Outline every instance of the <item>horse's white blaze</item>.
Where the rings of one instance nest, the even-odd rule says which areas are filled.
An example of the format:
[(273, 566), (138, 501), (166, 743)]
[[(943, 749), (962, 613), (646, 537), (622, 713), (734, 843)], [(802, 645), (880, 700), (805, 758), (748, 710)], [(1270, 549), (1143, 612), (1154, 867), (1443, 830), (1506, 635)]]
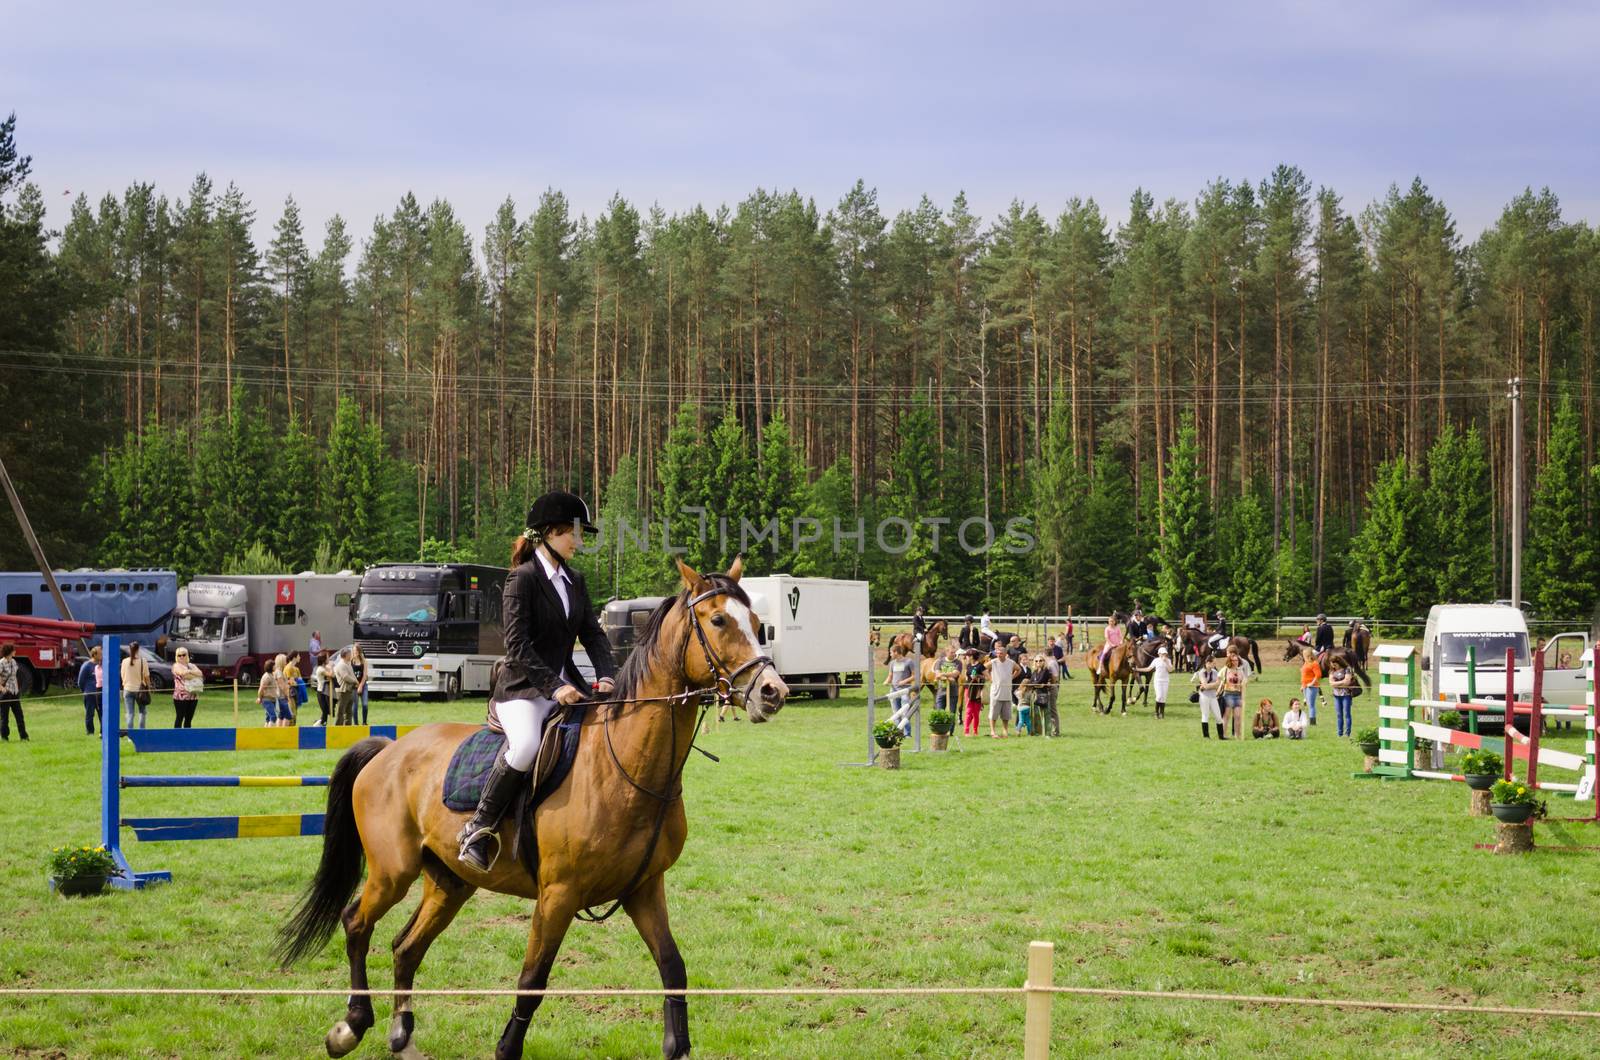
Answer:
[(760, 648), (753, 624), (753, 615), (749, 608), (741, 602), (730, 599), (724, 602), (724, 609), (727, 614), (734, 619), (735, 623), (745, 634), (752, 652), (759, 654)]

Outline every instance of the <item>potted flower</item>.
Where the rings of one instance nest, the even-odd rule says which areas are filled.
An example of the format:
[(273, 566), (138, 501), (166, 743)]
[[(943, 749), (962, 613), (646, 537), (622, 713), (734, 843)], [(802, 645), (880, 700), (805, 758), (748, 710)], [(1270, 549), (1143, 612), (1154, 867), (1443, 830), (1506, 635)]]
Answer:
[(1449, 710), (1439, 714), (1437, 722), (1439, 726), (1446, 728), (1459, 730), (1462, 726), (1462, 715), (1459, 711)]
[(879, 721), (874, 727), (873, 732), (874, 740), (879, 749), (876, 762), (884, 769), (898, 769), (900, 765), (900, 744), (903, 738), (903, 731), (891, 721)]
[(945, 710), (933, 710), (929, 716), (929, 728), (931, 735), (931, 750), (936, 751), (945, 751), (956, 722), (956, 716), (953, 712)]
[(1474, 749), (1467, 752), (1461, 759), (1461, 769), (1466, 784), (1473, 790), (1490, 790), (1503, 771), (1503, 761), (1500, 755), (1494, 752), (1482, 749)]
[(1367, 770), (1370, 772), (1378, 755), (1380, 744), (1379, 730), (1375, 727), (1370, 727), (1362, 730), (1356, 737), (1357, 745), (1367, 759)]
[(103, 891), (110, 877), (118, 874), (116, 862), (104, 846), (86, 847), (61, 847), (53, 850), (48, 862), (48, 876), (52, 889), (63, 895), (92, 895)]
[(1526, 784), (1519, 781), (1502, 779), (1495, 782), (1491, 789), (1491, 810), (1496, 819), (1508, 823), (1523, 823), (1533, 815), (1537, 805), (1536, 793)]

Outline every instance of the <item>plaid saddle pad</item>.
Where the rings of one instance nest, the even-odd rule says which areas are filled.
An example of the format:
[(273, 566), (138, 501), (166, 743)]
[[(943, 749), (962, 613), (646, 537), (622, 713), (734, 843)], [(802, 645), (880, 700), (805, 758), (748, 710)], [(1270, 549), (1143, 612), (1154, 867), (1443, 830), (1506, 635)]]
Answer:
[[(484, 783), (495, 760), (505, 745), (505, 736), (484, 726), (464, 740), (452, 757), (443, 784), (443, 801), (447, 808), (459, 812), (469, 812), (476, 809), (483, 793)], [(576, 755), (582, 712), (575, 716), (546, 728), (544, 740), (559, 742), (553, 766), (547, 774), (539, 778), (530, 809), (559, 787), (571, 769)], [(545, 759), (545, 749), (541, 748), (540, 761)]]

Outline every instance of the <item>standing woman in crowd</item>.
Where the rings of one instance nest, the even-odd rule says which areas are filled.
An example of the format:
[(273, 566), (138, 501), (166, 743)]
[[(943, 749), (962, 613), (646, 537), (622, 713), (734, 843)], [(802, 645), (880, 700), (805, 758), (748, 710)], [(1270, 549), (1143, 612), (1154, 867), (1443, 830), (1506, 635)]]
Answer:
[(1202, 725), (1202, 739), (1209, 739), (1211, 722), (1215, 722), (1219, 741), (1227, 739), (1224, 725), (1218, 704), (1219, 693), (1222, 686), (1222, 676), (1208, 658), (1190, 680), (1197, 688), (1197, 701), (1199, 705)]
[(93, 736), (96, 732), (96, 721), (100, 713), (103, 684), (102, 649), (98, 645), (91, 648), (90, 656), (81, 666), (77, 676), (77, 684), (84, 698), (86, 734)]
[(175, 714), (174, 728), (192, 728), (200, 690), (203, 686), (203, 676), (199, 667), (192, 663), (187, 648), (178, 647), (172, 669), (173, 683), (173, 702)]
[(1233, 738), (1242, 739), (1242, 705), (1248, 681), (1247, 674), (1236, 651), (1230, 649), (1227, 653), (1226, 660), (1222, 675), (1223, 726), (1231, 729)]
[(14, 712), (20, 739), (25, 742), (29, 739), (19, 696), (18, 664), (15, 658), (15, 645), (8, 642), (0, 646), (0, 740), (9, 740), (9, 718)]
[(593, 607), (583, 575), (568, 565), (583, 543), (583, 533), (596, 533), (586, 502), (572, 493), (554, 490), (538, 498), (528, 511), (523, 532), (514, 543), (502, 607), (506, 654), (499, 668), (489, 706), (488, 725), (506, 735), (506, 744), (486, 778), (480, 803), (460, 832), (458, 859), (480, 871), (487, 871), (499, 855), (498, 824), (513, 795), (526, 781), (538, 753), (545, 722), (558, 705), (573, 705), (586, 697), (590, 688), (573, 661), (573, 640), (582, 641), (596, 673), (593, 691), (601, 696), (613, 691), (616, 668), (610, 646)]
[(1342, 655), (1340, 661), (1331, 671), (1330, 679), (1331, 693), (1336, 709), (1337, 735), (1343, 737), (1349, 736), (1353, 733), (1352, 722), (1352, 689), (1355, 678), (1351, 669), (1344, 664)]
[(320, 717), (315, 726), (326, 726), (330, 715), (332, 690), (334, 680), (328, 652), (323, 651), (314, 659), (313, 684), (319, 705)]
[(130, 641), (127, 656), (121, 661), (120, 668), (121, 683), (126, 711), (126, 727), (133, 728), (137, 709), (139, 729), (147, 727), (147, 711), (150, 699), (151, 684), (148, 664), (143, 658), (141, 646), (138, 641)]
[(369, 691), (370, 667), (359, 645), (355, 643), (350, 650), (350, 663), (357, 682), (354, 697), (354, 702), (359, 718), (359, 724), (368, 725), (370, 695)]

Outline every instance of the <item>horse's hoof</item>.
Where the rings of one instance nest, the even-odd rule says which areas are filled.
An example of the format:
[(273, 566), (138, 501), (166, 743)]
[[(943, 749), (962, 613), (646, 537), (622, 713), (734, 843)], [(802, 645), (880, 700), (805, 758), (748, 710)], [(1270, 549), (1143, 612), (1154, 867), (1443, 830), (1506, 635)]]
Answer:
[(347, 1021), (341, 1020), (328, 1033), (325, 1040), (326, 1050), (329, 1056), (335, 1058), (344, 1056), (354, 1050), (360, 1042), (360, 1036), (351, 1027)]
[(409, 1011), (401, 1011), (395, 1013), (392, 1019), (390, 1031), (388, 1037), (388, 1046), (392, 1053), (407, 1056), (414, 1031), (414, 1014)]
[(425, 1056), (415, 1044), (414, 1040), (408, 1042), (401, 1050), (392, 1050), (392, 1055), (400, 1060), (426, 1060)]

